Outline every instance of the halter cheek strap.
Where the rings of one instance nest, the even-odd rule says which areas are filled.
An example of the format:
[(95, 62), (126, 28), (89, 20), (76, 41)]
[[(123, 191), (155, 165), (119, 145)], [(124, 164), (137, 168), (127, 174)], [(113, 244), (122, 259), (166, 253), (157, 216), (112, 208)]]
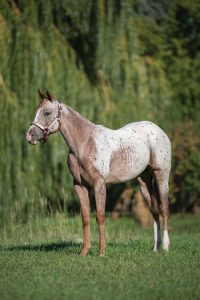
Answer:
[(45, 131), (46, 127), (43, 126), (37, 122), (32, 122), (31, 125), (35, 125), (36, 126), (43, 131)]
[[(61, 123), (60, 117), (61, 115), (61, 111), (62, 109), (60, 105), (58, 107), (58, 111), (57, 115), (48, 126), (42, 126), (40, 123), (36, 122), (32, 122), (31, 125), (35, 125), (36, 126), (41, 130), (43, 131), (44, 137), (43, 136), (44, 142), (47, 142), (48, 140), (48, 135), (51, 133), (58, 131), (60, 127)], [(55, 126), (55, 125), (57, 122), (59, 126), (57, 130), (55, 131), (54, 132)]]

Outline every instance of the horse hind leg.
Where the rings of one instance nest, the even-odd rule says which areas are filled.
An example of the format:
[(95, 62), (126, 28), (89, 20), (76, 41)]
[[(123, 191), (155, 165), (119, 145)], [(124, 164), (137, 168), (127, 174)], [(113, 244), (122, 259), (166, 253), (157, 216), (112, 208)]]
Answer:
[(160, 223), (159, 218), (158, 199), (158, 195), (154, 179), (148, 169), (147, 169), (138, 177), (138, 181), (140, 185), (140, 190), (142, 194), (142, 195), (146, 201), (154, 220), (154, 245), (153, 250), (156, 251), (160, 248), (161, 244), (161, 240)]
[(158, 190), (160, 202), (160, 211), (163, 218), (163, 249), (166, 251), (168, 251), (170, 242), (168, 232), (168, 225), (169, 209), (168, 190), (169, 190), (168, 183), (169, 174), (160, 169), (153, 171), (155, 178)]

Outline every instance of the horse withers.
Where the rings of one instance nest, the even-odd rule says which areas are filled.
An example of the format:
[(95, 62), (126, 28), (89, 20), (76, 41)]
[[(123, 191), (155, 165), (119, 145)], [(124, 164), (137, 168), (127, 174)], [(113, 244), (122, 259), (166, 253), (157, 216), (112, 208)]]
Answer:
[(143, 121), (131, 123), (117, 130), (112, 130), (100, 125), (96, 125), (83, 117), (77, 112), (70, 107), (56, 100), (49, 92), (45, 95), (39, 91), (39, 95), (41, 101), (36, 113), (34, 120), (26, 135), (26, 139), (29, 143), (34, 145), (42, 141), (47, 141), (49, 135), (59, 131), (64, 138), (69, 148), (68, 161), (67, 159), (69, 169), (74, 180), (74, 189), (80, 201), (82, 219), (83, 223), (83, 247), (80, 255), (85, 256), (91, 247), (90, 238), (90, 202), (89, 197), (90, 191), (93, 187), (96, 203), (96, 217), (99, 228), (99, 255), (104, 255), (106, 246), (104, 230), (105, 220), (106, 183), (117, 183), (136, 178), (140, 185), (140, 190), (147, 203), (154, 220), (154, 252), (161, 246), (161, 236), (159, 216), (161, 214), (163, 218), (163, 250), (169, 250), (168, 219), (169, 206), (168, 197), (168, 184), (171, 165), (171, 145), (169, 139), (162, 129), (153, 123), (148, 121)]

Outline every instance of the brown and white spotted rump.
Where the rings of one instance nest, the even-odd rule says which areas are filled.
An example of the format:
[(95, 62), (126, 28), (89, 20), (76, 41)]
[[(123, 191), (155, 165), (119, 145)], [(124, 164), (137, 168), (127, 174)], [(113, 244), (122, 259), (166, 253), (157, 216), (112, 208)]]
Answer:
[(161, 234), (160, 230), (159, 213), (163, 218), (163, 246), (164, 250), (168, 250), (169, 246), (168, 225), (168, 183), (171, 164), (171, 145), (169, 139), (162, 129), (153, 123), (148, 121), (144, 121), (131, 123), (117, 130), (112, 130), (100, 125), (96, 125), (83, 117), (77, 112), (70, 107), (58, 101), (48, 92), (46, 96), (39, 92), (41, 103), (36, 113), (35, 119), (27, 133), (26, 140), (32, 144), (36, 144), (41, 141), (47, 141), (49, 135), (55, 132), (60, 131), (69, 147), (68, 166), (74, 179), (74, 190), (80, 200), (83, 225), (83, 247), (81, 255), (85, 256), (90, 248), (90, 207), (89, 194), (92, 187), (95, 193), (97, 216), (97, 222), (99, 226), (100, 239), (99, 244), (99, 254), (104, 255), (106, 245), (104, 233), (105, 215), (106, 187), (106, 183), (115, 183), (137, 178), (140, 185), (140, 190), (148, 205), (154, 219), (154, 252), (161, 246)]

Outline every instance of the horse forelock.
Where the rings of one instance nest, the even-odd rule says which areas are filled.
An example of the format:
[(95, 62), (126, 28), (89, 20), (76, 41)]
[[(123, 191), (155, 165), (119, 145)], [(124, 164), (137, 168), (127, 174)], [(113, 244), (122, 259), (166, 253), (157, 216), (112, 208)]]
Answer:
[(38, 109), (42, 107), (47, 101), (51, 101), (47, 98), (43, 98), (43, 100), (42, 98), (37, 108)]
[(38, 109), (42, 107), (46, 101), (47, 99), (44, 98), (43, 100), (42, 98), (37, 108)]

